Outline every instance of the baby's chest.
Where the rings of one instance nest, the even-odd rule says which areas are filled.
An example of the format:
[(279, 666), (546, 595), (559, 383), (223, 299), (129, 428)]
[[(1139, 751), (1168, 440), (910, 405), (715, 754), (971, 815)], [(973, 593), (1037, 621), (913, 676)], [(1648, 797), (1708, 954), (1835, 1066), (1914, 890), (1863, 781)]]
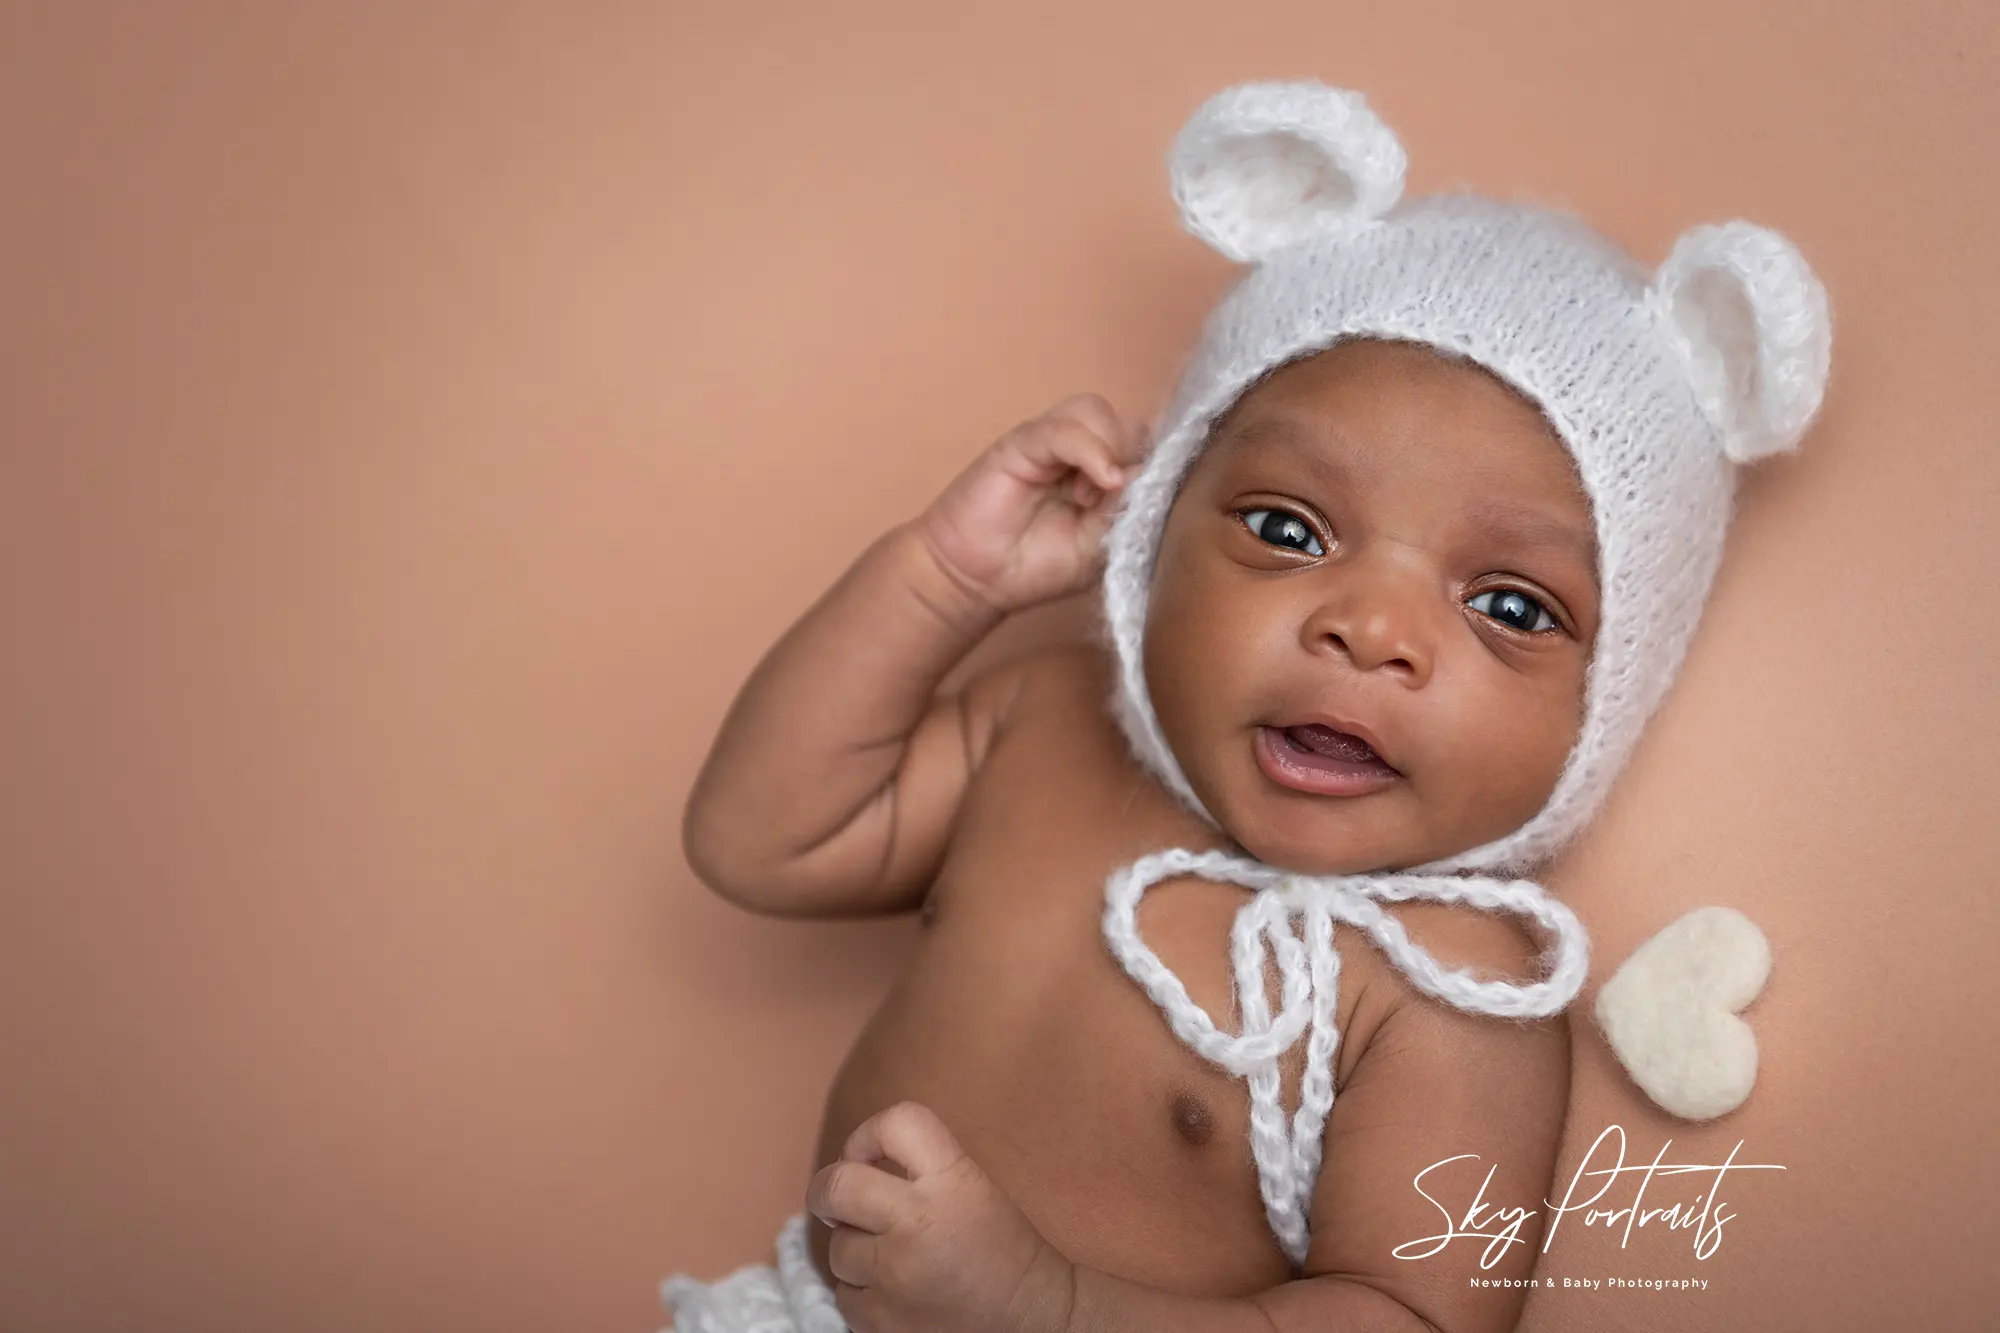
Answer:
[[(924, 916), (930, 938), (953, 951), (957, 965), (1027, 998), (1037, 986), (1060, 986), (1073, 1001), (1087, 989), (1092, 1009), (1133, 1027), (1127, 1038), (1156, 1032), (1163, 1062), (1197, 1058), (1173, 1035), (1153, 1001), (1114, 956), (1104, 937), (1107, 888), (1114, 874), (1147, 854), (1174, 848), (1242, 853), (1226, 836), (1185, 809), (1129, 755), (1123, 738), (1098, 703), (1092, 682), (1084, 679), (1069, 690), (1046, 690), (994, 749), (968, 792)], [(1232, 928), (1253, 894), (1239, 884), (1185, 876), (1150, 886), (1139, 905), (1136, 924), (1143, 940), (1217, 1024), (1235, 1031), (1241, 1024), (1231, 946)], [(1266, 994), (1274, 1007), (1280, 998), (1275, 963), (1266, 966)]]
[[(1196, 1054), (1176, 1035), (1152, 998), (1115, 957), (1104, 936), (1105, 889), (1112, 872), (1149, 850), (1216, 847), (1222, 841), (1143, 778), (1071, 737), (1043, 737), (1035, 750), (1020, 744), (1000, 755), (967, 802), (926, 914), (925, 938), (905, 991), (910, 1007), (950, 1023), (981, 1073), (960, 1081), (970, 1100), (1013, 1107), (1039, 1125), (1074, 1119), (1071, 1132), (1053, 1137), (1102, 1163), (1126, 1153), (1130, 1171), (1225, 1190), (1261, 1218), (1249, 1141), (1247, 1084)], [(1242, 1026), (1229, 948), (1232, 925), (1251, 894), (1239, 886), (1187, 877), (1150, 889), (1136, 916), (1141, 937), (1218, 1026), (1231, 1032)], [(1280, 1061), (1286, 1099), (1295, 1102), (1303, 1042)], [(1280, 999), (1276, 966), (1266, 966), (1265, 993), (1274, 1009)], [(1042, 1152), (1045, 1165), (1063, 1156)]]
[[(986, 1063), (1037, 1106), (1074, 1105), (1114, 1119), (1127, 1142), (1197, 1173), (1255, 1184), (1249, 1146), (1247, 1085), (1240, 1077), (1208, 1061), (1177, 1034), (1157, 1001), (1116, 956), (1105, 936), (1105, 881), (1110, 873), (1096, 856), (1066, 862), (1046, 843), (1023, 837), (1014, 850), (963, 859), (940, 884), (908, 985), (932, 1015), (950, 1015)], [(1245, 1022), (1231, 948), (1232, 927), (1252, 895), (1239, 887), (1190, 878), (1166, 881), (1150, 890), (1136, 913), (1139, 938), (1216, 1027), (1232, 1034)], [(1303, 1039), (1279, 1058), (1283, 1100), (1294, 1106), (1304, 1061)], [(1336, 1023), (1344, 1033), (1350, 1026), (1360, 979), (1349, 970), (1336, 998)], [(1264, 959), (1261, 979), (1268, 1014), (1282, 1009), (1281, 981), (1274, 961)]]
[[(1124, 973), (1102, 942), (1097, 911), (1066, 910), (1051, 897), (999, 911), (998, 896), (961, 879), (955, 899), (942, 901), (897, 1005), (907, 1027), (894, 1045), (922, 1056), (921, 1095), (958, 1131), (968, 1150), (1057, 1246), (1074, 1259), (1158, 1285), (1208, 1293), (1259, 1290), (1286, 1275), (1265, 1219), (1250, 1145), (1248, 1088), (1243, 1080), (1205, 1061), (1181, 1043), (1146, 993)], [(1226, 1026), (1235, 1022), (1228, 981), (1218, 968), (1187, 968), (1190, 994)], [(1226, 952), (1227, 920), (1216, 927), (1212, 912), (1174, 914), (1168, 933), (1204, 941), (1219, 962)]]

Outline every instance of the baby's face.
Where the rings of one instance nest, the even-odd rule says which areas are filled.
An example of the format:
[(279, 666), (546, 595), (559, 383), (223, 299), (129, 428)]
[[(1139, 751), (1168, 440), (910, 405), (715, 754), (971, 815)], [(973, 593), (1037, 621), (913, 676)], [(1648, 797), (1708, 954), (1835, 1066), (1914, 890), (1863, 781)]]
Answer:
[(1184, 482), (1163, 530), (1143, 650), (1148, 688), (1165, 736), (1195, 793), (1241, 847), (1262, 861), (1315, 875), (1413, 867), (1511, 834), (1541, 810), (1580, 731), (1586, 671), (1597, 626), (1596, 554), (1590, 506), (1565, 448), (1535, 407), (1485, 371), (1408, 344), (1352, 340), (1282, 368), (1247, 393), (1220, 422)]

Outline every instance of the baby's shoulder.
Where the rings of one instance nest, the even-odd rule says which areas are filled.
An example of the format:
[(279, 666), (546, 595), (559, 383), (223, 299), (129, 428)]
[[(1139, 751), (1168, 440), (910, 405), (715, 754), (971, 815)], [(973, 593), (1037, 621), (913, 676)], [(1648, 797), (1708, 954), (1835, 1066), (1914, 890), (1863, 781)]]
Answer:
[(1043, 646), (1025, 653), (1018, 659), (1017, 668), (1023, 680), (1043, 692), (1045, 703), (1059, 699), (1069, 702), (1088, 701), (1096, 707), (1108, 703), (1116, 667), (1105, 647), (1091, 641), (1066, 641)]
[[(1353, 1026), (1341, 1048), (1340, 1084), (1365, 1062), (1377, 1036), (1383, 1039), (1379, 1056), (1412, 1039), (1427, 1042), (1462, 1040), (1485, 1042), (1493, 1037), (1494, 1018), (1464, 1012), (1419, 988), (1401, 967), (1371, 942), (1339, 932), (1336, 939), (1344, 961), (1343, 990), (1351, 985), (1355, 993)], [(1388, 907), (1411, 941), (1448, 971), (1465, 971), (1482, 980), (1502, 980), (1521, 985), (1541, 979), (1545, 969), (1542, 947), (1520, 919), (1510, 914), (1426, 901), (1396, 904)], [(1567, 1032), (1561, 1015), (1531, 1024), (1541, 1035), (1511, 1030), (1504, 1039), (1540, 1046)], [(1518, 1020), (1505, 1024), (1510, 1030), (1523, 1026)]]
[(1107, 650), (1092, 643), (1063, 642), (1026, 652), (968, 685), (967, 726), (979, 739), (982, 766), (962, 828), (990, 833), (1008, 845), (1018, 844), (1022, 827), (1033, 827), (1045, 852), (1072, 856), (1092, 875), (1100, 876), (1153, 847), (1188, 845), (1205, 831), (1134, 759), (1114, 715), (1115, 667)]
[(1034, 719), (1048, 709), (1050, 697), (1074, 692), (1074, 679), (1085, 669), (1079, 653), (1066, 644), (1039, 648), (1007, 656), (969, 671), (957, 685), (944, 692), (955, 697), (964, 746), (975, 772), (996, 742), (1013, 730), (1018, 722)]
[[(1543, 949), (1522, 918), (1510, 912), (1479, 910), (1465, 905), (1413, 900), (1387, 908), (1404, 927), (1412, 941), (1448, 969), (1468, 969), (1484, 977), (1526, 982), (1539, 978)], [(1383, 957), (1383, 965), (1397, 977), (1404, 975)], [(1405, 976), (1403, 986), (1413, 989)]]
[[(1570, 1028), (1565, 1012), (1533, 1020), (1467, 1011), (1422, 990), (1380, 949), (1356, 950), (1365, 961), (1359, 970), (1368, 998), (1361, 1019), (1370, 1039), (1351, 1055), (1350, 1072), (1392, 1085), (1408, 1080), (1416, 1097), (1440, 1069), (1455, 1069), (1466, 1090), (1500, 1087), (1517, 1096), (1524, 1087), (1555, 1081), (1566, 1086), (1570, 1053)], [(1527, 984), (1543, 979), (1546, 969), (1543, 946), (1519, 918), (1505, 913), (1429, 902), (1400, 904), (1392, 909), (1413, 942), (1446, 970), (1467, 972), (1477, 979)]]
[(973, 677), (964, 687), (969, 716), (987, 721), (995, 736), (1017, 730), (1052, 731), (1066, 738), (1077, 738), (1079, 730), (1108, 735), (1114, 725), (1110, 711), (1114, 668), (1106, 650), (1091, 642), (1064, 642), (1041, 646), (1008, 658)]

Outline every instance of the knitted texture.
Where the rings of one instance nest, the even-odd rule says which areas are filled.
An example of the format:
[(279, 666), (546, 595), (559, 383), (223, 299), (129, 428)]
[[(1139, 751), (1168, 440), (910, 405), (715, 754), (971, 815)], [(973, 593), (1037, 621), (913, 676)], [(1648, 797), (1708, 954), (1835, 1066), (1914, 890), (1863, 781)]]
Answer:
[(681, 1274), (666, 1279), (661, 1286), (662, 1299), (675, 1320), (668, 1333), (850, 1333), (831, 1292), (811, 1263), (806, 1216), (801, 1213), (785, 1221), (775, 1242), (776, 1265), (747, 1265), (710, 1284)]
[[(1655, 275), (1571, 216), (1461, 193), (1400, 202), (1406, 155), (1359, 95), (1309, 82), (1245, 84), (1212, 97), (1177, 137), (1169, 166), (1184, 225), (1227, 256), (1252, 265), (1215, 308), (1106, 537), (1102, 632), (1119, 663), (1112, 711), (1136, 758), (1194, 814), (1218, 829), (1170, 751), (1148, 696), (1142, 652), (1152, 575), (1167, 514), (1213, 423), (1265, 372), (1352, 336), (1430, 345), (1484, 366), (1539, 406), (1569, 451), (1593, 506), (1601, 605), (1579, 736), (1543, 809), (1518, 830), (1486, 844), (1395, 875), (1301, 877), (1249, 860), (1167, 852), (1122, 869), (1107, 882), (1106, 943), (1192, 1049), (1250, 1082), (1253, 1148), (1270, 1226), (1295, 1264), (1304, 1260), (1323, 1126), (1332, 1101), (1334, 920), (1363, 927), (1421, 990), (1470, 1012), (1540, 1017), (1564, 1009), (1583, 983), (1588, 944), (1576, 919), (1531, 881), (1488, 879), (1541, 865), (1592, 819), (1679, 668), (1721, 558), (1738, 464), (1793, 447), (1818, 409), (1828, 369), (1830, 329), (1825, 292), (1786, 239), (1744, 221), (1690, 230)], [(1243, 1031), (1222, 1035), (1137, 936), (1132, 911), (1147, 884), (1187, 872), (1255, 887), (1231, 937)], [(1378, 903), (1418, 897), (1524, 913), (1556, 936), (1548, 978), (1522, 987), (1442, 969), (1410, 943)], [(1278, 1104), (1277, 1058), (1309, 1030), (1305, 1095), (1288, 1131)], [(1269, 941), (1286, 988), (1280, 1016), (1266, 1013), (1259, 937)]]

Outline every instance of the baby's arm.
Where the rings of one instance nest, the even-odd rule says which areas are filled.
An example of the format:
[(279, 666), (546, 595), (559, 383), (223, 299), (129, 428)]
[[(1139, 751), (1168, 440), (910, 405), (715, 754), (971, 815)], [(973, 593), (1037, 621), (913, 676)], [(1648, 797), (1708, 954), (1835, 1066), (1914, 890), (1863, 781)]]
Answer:
[(759, 663), (732, 705), (691, 794), (683, 818), (683, 844), (690, 866), (712, 889), (745, 907), (782, 916), (860, 914), (914, 909), (940, 863), (954, 814), (1017, 683), (1007, 668), (989, 672), (952, 697), (935, 698), (938, 684), (971, 647), (1011, 611), (1082, 588), (1101, 567), (1101, 538), (1141, 440), (1097, 397), (1069, 400), (996, 441), (918, 518), (880, 537)]
[(915, 524), (904, 524), (879, 538), (764, 658), (739, 691), (694, 786), (683, 819), (683, 844), (690, 865), (708, 886), (741, 906), (774, 914), (831, 915), (910, 909), (942, 851), (943, 835), (977, 758), (965, 723), (968, 711), (991, 716), (995, 702), (990, 681), (940, 700), (933, 697), (940, 679), (1003, 615), (977, 602), (941, 569)]

